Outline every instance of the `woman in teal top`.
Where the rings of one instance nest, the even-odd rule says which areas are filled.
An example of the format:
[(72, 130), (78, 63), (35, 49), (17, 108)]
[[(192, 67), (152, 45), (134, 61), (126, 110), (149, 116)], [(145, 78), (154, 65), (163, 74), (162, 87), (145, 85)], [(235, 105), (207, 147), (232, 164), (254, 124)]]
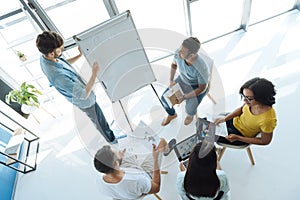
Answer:
[(182, 200), (224, 200), (228, 199), (229, 186), (229, 182), (227, 177), (224, 171), (222, 171), (217, 162), (217, 157), (214, 145), (210, 143), (198, 143), (194, 148), (189, 158), (189, 163), (186, 172), (184, 167), (181, 162), (180, 168), (181, 172), (177, 176), (177, 189), (180, 196)]

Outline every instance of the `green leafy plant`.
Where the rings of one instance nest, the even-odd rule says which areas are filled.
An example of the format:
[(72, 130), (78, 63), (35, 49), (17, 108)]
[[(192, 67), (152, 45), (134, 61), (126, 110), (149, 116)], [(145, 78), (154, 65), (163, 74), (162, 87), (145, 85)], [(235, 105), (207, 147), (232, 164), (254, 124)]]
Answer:
[(31, 106), (39, 107), (40, 103), (37, 96), (43, 94), (32, 85), (25, 82), (23, 82), (19, 89), (16, 89), (11, 91), (7, 94), (5, 99), (6, 103), (10, 104), (10, 102), (15, 102), (20, 104), (21, 105), (23, 104)]
[(16, 51), (16, 53), (20, 60), (23, 61), (23, 62), (27, 60), (26, 56), (24, 56), (26, 55), (19, 51)]
[(17, 54), (19, 58), (23, 57), (24, 55), (22, 52), (18, 51), (17, 50)]

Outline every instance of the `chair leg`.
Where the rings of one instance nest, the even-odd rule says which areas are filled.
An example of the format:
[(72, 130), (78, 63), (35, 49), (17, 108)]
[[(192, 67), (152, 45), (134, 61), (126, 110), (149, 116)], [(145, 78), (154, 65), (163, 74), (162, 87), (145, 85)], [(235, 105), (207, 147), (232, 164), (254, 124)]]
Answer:
[(247, 147), (247, 150), (248, 156), (252, 165), (256, 165), (255, 164), (252, 153), (250, 147), (251, 146)]
[(168, 171), (164, 170), (160, 170), (162, 171), (159, 173), (164, 174), (168, 174)]
[(153, 194), (158, 200), (162, 200), (162, 198), (157, 194), (155, 193)]
[(222, 147), (222, 148), (219, 155), (217, 160), (220, 161), (226, 149), (226, 147)]
[(43, 107), (42, 106), (38, 107), (43, 110), (45, 112), (52, 116), (52, 117), (56, 119), (56, 117), (51, 113)]
[(207, 97), (214, 103), (212, 104), (216, 104), (216, 102), (210, 94), (211, 93), (207, 93)]

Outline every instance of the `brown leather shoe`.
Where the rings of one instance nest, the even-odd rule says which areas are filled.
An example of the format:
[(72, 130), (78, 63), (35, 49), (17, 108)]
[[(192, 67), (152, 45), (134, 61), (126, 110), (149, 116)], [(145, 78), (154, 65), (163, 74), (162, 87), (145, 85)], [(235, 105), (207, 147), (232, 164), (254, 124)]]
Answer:
[(193, 117), (195, 116), (191, 116), (187, 115), (184, 121), (184, 125), (186, 125), (186, 126), (190, 124), (193, 120)]
[(162, 126), (164, 126), (168, 125), (171, 121), (177, 117), (177, 116), (176, 112), (175, 115), (168, 115), (161, 123)]

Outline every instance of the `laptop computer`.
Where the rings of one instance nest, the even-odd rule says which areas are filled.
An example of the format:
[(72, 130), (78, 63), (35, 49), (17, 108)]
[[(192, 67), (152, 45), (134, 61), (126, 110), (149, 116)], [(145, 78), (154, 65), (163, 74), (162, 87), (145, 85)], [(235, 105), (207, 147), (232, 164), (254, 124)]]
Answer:
[(188, 164), (188, 160), (189, 156), (196, 144), (200, 143), (203, 139), (204, 138), (200, 135), (196, 133), (178, 143), (174, 146), (174, 150), (177, 157), (179, 161), (183, 163), (186, 168)]
[(196, 128), (196, 133), (178, 143), (174, 146), (174, 150), (179, 161), (183, 163), (186, 168), (188, 164), (188, 158), (196, 144), (197, 144), (205, 140), (210, 143), (214, 143), (217, 126), (212, 122), (211, 122), (204, 118), (199, 118), (197, 119)]

